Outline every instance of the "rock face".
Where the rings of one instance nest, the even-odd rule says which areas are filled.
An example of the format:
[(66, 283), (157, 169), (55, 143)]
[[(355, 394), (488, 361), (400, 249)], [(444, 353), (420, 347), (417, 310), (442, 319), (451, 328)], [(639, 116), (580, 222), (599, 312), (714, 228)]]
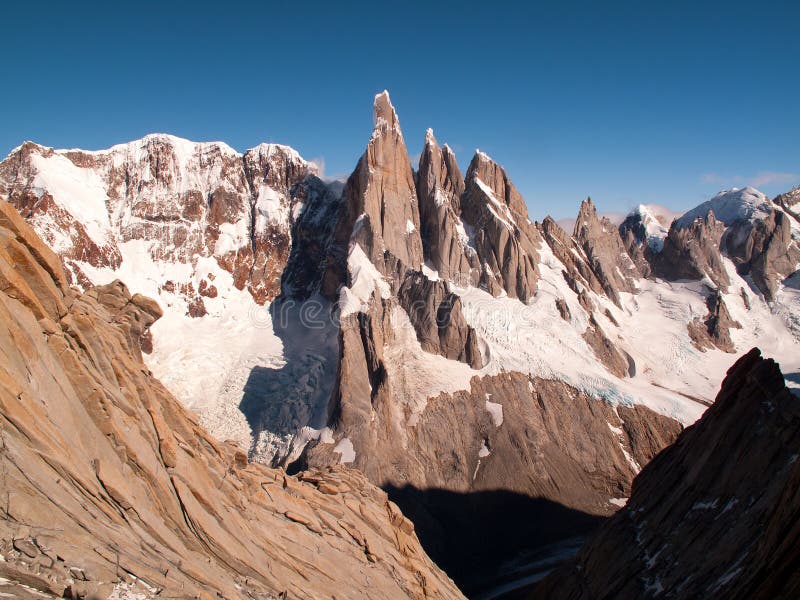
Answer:
[(778, 197), (773, 203), (762, 193), (750, 187), (722, 192), (708, 201), (689, 211), (674, 221), (664, 245), (664, 251), (652, 258), (657, 275), (670, 279), (701, 279), (707, 276), (715, 286), (723, 290), (729, 285), (729, 278), (722, 263), (722, 253), (731, 259), (740, 275), (751, 277), (754, 284), (768, 302), (774, 302), (781, 282), (795, 272), (800, 261), (800, 229), (792, 213), (796, 195), (794, 191)]
[[(358, 315), (343, 331), (345, 352), (340, 371), (340, 393), (331, 424), (335, 438), (345, 437), (357, 451), (346, 459), (389, 492), (416, 524), (425, 548), (466, 591), (473, 590), (492, 569), (519, 550), (585, 533), (595, 526), (597, 517), (609, 515), (617, 508), (609, 499), (629, 496), (631, 481), (643, 463), (678, 436), (682, 426), (643, 407), (616, 409), (565, 384), (512, 373), (473, 379), (470, 390), (434, 397), (406, 424), (397, 415), (408, 409), (393, 402), (392, 388), (398, 384), (386, 346), (362, 343), (363, 336), (386, 343), (391, 319), (384, 311)], [(302, 465), (327, 465), (344, 459), (341, 446), (319, 443), (307, 449)], [(514, 534), (497, 526), (500, 520), (514, 522)], [(352, 375), (362, 368), (371, 375), (368, 383)]]
[(716, 219), (713, 212), (709, 212), (703, 217), (699, 217), (687, 225), (680, 226), (678, 221), (674, 221), (664, 242), (663, 251), (654, 258), (654, 271), (656, 275), (672, 280), (681, 279), (699, 280), (705, 277), (717, 287), (725, 291), (730, 284), (730, 280), (724, 266), (720, 250), (720, 243), (725, 230), (724, 224)]
[(282, 289), (284, 294), (290, 297), (304, 299), (319, 291), (325, 272), (325, 262), (331, 251), (332, 235), (341, 206), (341, 198), (328, 186), (315, 176), (309, 176), (291, 190), (302, 206), (291, 230), (292, 247), (282, 278)]
[(2, 493), (0, 531), (4, 590), (9, 580), (62, 597), (118, 597), (135, 592), (137, 597), (218, 597), (235, 598), (311, 597), (415, 597), (460, 598), (460, 592), (423, 552), (411, 523), (386, 496), (355, 471), (340, 467), (306, 472), (297, 478), (251, 463), (237, 447), (213, 440), (142, 364), (139, 348), (148, 325), (160, 315), (151, 300), (129, 294), (121, 283), (87, 289), (82, 295), (69, 288), (58, 257), (33, 232), (10, 205), (0, 201), (0, 472)]
[(558, 225), (549, 215), (543, 221), (540, 227), (544, 239), (550, 247), (553, 253), (566, 268), (564, 276), (571, 288), (578, 293), (581, 286), (600, 294), (604, 293), (604, 289), (591, 266), (590, 260), (581, 246)]
[(575, 225), (573, 236), (585, 253), (595, 274), (607, 296), (616, 304), (620, 304), (619, 292), (633, 293), (636, 289), (635, 280), (643, 275), (627, 252), (617, 228), (605, 217), (599, 219), (594, 205), (589, 197), (581, 205)]
[(787, 213), (772, 209), (766, 218), (754, 221), (740, 221), (728, 228), (722, 243), (740, 273), (751, 275), (754, 282), (768, 301), (774, 300), (780, 282), (794, 272), (800, 261), (800, 245), (792, 238), (791, 223), (792, 217)]
[(710, 597), (739, 598), (794, 598), (800, 594), (800, 572), (797, 568), (800, 527), (796, 512), (800, 497), (800, 462), (796, 459), (800, 442), (800, 403), (788, 390), (778, 365), (755, 349), (739, 359), (729, 371), (716, 401), (696, 424), (686, 430), (673, 445), (656, 457), (635, 480), (631, 497), (626, 507), (605, 524), (580, 552), (577, 557), (548, 577), (533, 593), (534, 598), (687, 598)]
[(800, 186), (797, 186), (788, 192), (781, 194), (774, 199), (775, 204), (779, 206), (797, 221), (800, 223)]
[(471, 243), (477, 254), (481, 266), (479, 285), (495, 296), (504, 291), (511, 297), (525, 302), (535, 294), (538, 277), (538, 249), (541, 239), (537, 229), (530, 221), (524, 201), (504, 170), (485, 154), (478, 151), (473, 158), (467, 171), (465, 191), (461, 201), (461, 216)]
[(462, 311), (460, 298), (450, 290), (449, 285), (442, 280), (432, 281), (424, 273), (410, 271), (406, 276), (401, 285), (397, 295), (400, 305), (408, 315), (414, 328), (423, 350), (466, 363), (474, 369), (479, 369), (484, 366), (474, 329), (466, 324)]
[(708, 314), (703, 320), (696, 318), (687, 325), (690, 336), (700, 350), (717, 348), (725, 352), (733, 353), (735, 348), (730, 336), (730, 328), (741, 329), (741, 324), (732, 318), (722, 297), (717, 291), (708, 296), (707, 301)]
[(440, 149), (432, 131), (428, 130), (425, 141), (425, 146), (420, 158), (417, 182), (422, 239), (425, 257), (444, 280), (457, 281), (462, 285), (478, 282), (480, 265), (476, 251), (470, 244), (470, 240), (460, 216), (461, 212), (461, 197), (465, 190), (465, 184), (454, 155), (447, 145)]
[[(302, 204), (301, 183), (316, 170), (292, 149), (274, 144), (263, 144), (240, 155), (224, 143), (195, 143), (168, 135), (153, 135), (103, 151), (59, 151), (26, 142), (0, 164), (0, 195), (5, 196), (62, 258), (71, 281), (84, 286), (92, 282), (87, 273), (102, 267), (118, 268), (124, 260), (141, 262), (141, 255), (146, 255), (156, 264), (197, 266), (198, 260), (209, 256), (232, 275), (235, 287), (248, 290), (260, 305), (280, 293), (280, 281), (291, 247), (290, 228)], [(187, 302), (199, 305), (203, 301), (195, 286), (183, 290)]]
[(322, 292), (334, 299), (339, 287), (348, 282), (346, 261), (351, 244), (359, 244), (369, 260), (384, 274), (388, 274), (387, 257), (389, 265), (401, 264), (401, 268), (419, 269), (423, 262), (423, 251), (420, 233), (420, 219), (414, 177), (397, 115), (386, 91), (375, 96), (374, 111), (375, 126), (370, 141), (355, 170), (348, 180), (343, 193), (343, 206), (335, 230), (332, 250)]

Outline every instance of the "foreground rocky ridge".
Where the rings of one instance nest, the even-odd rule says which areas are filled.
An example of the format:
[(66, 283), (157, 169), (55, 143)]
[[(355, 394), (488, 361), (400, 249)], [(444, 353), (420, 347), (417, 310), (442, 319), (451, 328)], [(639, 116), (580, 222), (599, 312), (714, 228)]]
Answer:
[(798, 515), (800, 480), (800, 399), (789, 392), (778, 364), (754, 349), (732, 365), (716, 400), (703, 417), (647, 466), (635, 480), (629, 504), (600, 529), (573, 560), (548, 577), (533, 593), (534, 598), (560, 599), (601, 598), (796, 598), (800, 592), (800, 522)]
[(320, 597), (364, 598), (371, 597), (460, 598), (460, 592), (422, 551), (413, 525), (385, 495), (356, 471), (340, 467), (309, 471), (297, 477), (250, 463), (241, 449), (215, 441), (151, 374), (141, 361), (140, 346), (147, 328), (161, 313), (156, 303), (128, 292), (122, 282), (91, 288), (81, 294), (70, 289), (58, 258), (40, 241), (9, 204), (0, 201), (0, 415), (0, 458), (3, 495), (0, 524), (0, 577), (20, 585), (11, 591), (27, 595), (26, 588), (56, 595), (106, 597), (135, 591), (139, 597), (314, 598)]

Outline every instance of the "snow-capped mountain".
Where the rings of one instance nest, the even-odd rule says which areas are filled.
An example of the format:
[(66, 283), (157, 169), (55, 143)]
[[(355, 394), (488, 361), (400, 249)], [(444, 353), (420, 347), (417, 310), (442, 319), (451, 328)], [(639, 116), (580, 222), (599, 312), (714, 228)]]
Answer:
[[(0, 191), (62, 257), (74, 285), (105, 284), (119, 277), (133, 290), (155, 298), (164, 312), (145, 344), (147, 365), (219, 438), (235, 440), (257, 460), (293, 466), (352, 465), (401, 498), (423, 523), (457, 516), (450, 497), (422, 498), (414, 491), (435, 489), (452, 493), (506, 491), (547, 500), (589, 515), (610, 515), (627, 496), (639, 469), (707, 409), (734, 357), (757, 344), (790, 374), (800, 372), (800, 250), (791, 194), (774, 202), (752, 189), (724, 193), (670, 223), (654, 209), (640, 205), (619, 227), (599, 215), (592, 200), (582, 202), (573, 232), (567, 233), (550, 217), (535, 223), (506, 171), (483, 152), (476, 152), (463, 178), (452, 150), (427, 131), (418, 171), (412, 167), (397, 114), (386, 92), (375, 97), (375, 128), (341, 195), (318, 179), (313, 166), (288, 147), (266, 144), (240, 154), (221, 143), (194, 143), (160, 134), (98, 152), (49, 149), (26, 142), (0, 164)], [(486, 524), (467, 529), (479, 536), (440, 553), (454, 560), (481, 543), (487, 562), (501, 557), (506, 534)], [(466, 579), (475, 563), (460, 561)]]

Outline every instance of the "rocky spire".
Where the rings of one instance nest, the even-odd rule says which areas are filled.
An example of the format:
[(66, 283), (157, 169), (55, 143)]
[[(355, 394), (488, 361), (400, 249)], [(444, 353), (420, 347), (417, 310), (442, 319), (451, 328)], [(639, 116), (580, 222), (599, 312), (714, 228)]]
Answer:
[(575, 225), (573, 236), (584, 251), (596, 276), (608, 297), (617, 304), (620, 303), (619, 292), (632, 292), (636, 290), (635, 279), (642, 276), (640, 270), (628, 254), (616, 226), (607, 217), (599, 218), (591, 198), (587, 197), (581, 204)]
[(358, 243), (372, 263), (384, 274), (396, 268), (399, 261), (400, 268), (419, 269), (423, 262), (423, 255), (418, 204), (414, 176), (396, 112), (390, 100), (389, 93), (385, 91), (375, 96), (374, 109), (375, 125), (366, 149), (345, 187), (343, 206), (334, 237), (334, 249), (323, 289), (331, 297), (340, 284), (347, 282), (346, 267), (347, 252), (351, 243)]
[(431, 129), (427, 129), (425, 145), (420, 158), (417, 189), (418, 193), (422, 239), (426, 258), (439, 273), (442, 278), (460, 282), (465, 279), (470, 282), (477, 277), (479, 266), (476, 253), (470, 245), (460, 217), (460, 199), (465, 187), (464, 181), (453, 153), (447, 145), (440, 149)]
[(534, 294), (539, 276), (537, 266), (539, 257), (537, 249), (542, 241), (537, 229), (529, 220), (525, 203), (504, 170), (485, 154), (477, 150), (467, 172), (465, 190), (461, 204), (461, 217), (468, 231), (472, 232), (471, 241), (481, 263), (480, 285), (495, 296), (503, 290), (510, 296), (526, 301)]

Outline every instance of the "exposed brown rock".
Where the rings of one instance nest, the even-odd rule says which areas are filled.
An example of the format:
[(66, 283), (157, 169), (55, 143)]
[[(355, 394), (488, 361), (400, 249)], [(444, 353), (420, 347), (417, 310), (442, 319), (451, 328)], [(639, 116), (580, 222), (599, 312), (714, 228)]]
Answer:
[[(608, 499), (627, 496), (636, 470), (625, 454), (634, 452), (644, 460), (663, 442), (668, 443), (681, 429), (677, 423), (643, 408), (636, 409), (626, 430), (615, 409), (560, 382), (532, 379), (517, 372), (473, 379), (470, 390), (428, 399), (422, 411), (412, 418), (393, 390), (398, 384), (397, 375), (388, 365), (386, 352), (396, 334), (391, 315), (396, 301), (374, 297), (367, 312), (349, 315), (342, 321), (340, 371), (329, 423), (335, 439), (334, 443), (311, 443), (301, 460), (302, 465), (329, 465), (341, 460), (335, 442), (347, 438), (354, 450), (353, 465), (396, 496), (404, 509), (412, 514), (427, 548), (461, 584), (472, 585), (490, 573), (493, 566), (516, 551), (539, 530), (541, 544), (589, 530), (595, 524), (594, 515), (608, 515), (616, 509)], [(504, 495), (514, 496), (514, 506), (530, 506), (531, 497), (577, 512), (550, 520), (547, 535), (541, 535), (542, 521), (550, 509), (520, 525), (519, 536), (511, 536), (496, 527), (501, 509), (494, 499)], [(475, 501), (461, 502), (457, 495), (469, 493)]]
[(159, 314), (153, 302), (131, 294), (119, 283), (87, 290), (82, 296), (68, 288), (57, 258), (34, 235), (10, 205), (0, 201), (0, 434), (0, 542), (2, 577), (34, 587), (47, 584), (50, 593), (72, 597), (108, 597), (116, 584), (119, 593), (133, 586), (146, 596), (251, 598), (258, 597), (329, 597), (332, 590), (350, 597), (461, 598), (454, 584), (426, 557), (412, 529), (386, 495), (355, 471), (340, 467), (311, 471), (303, 480), (248, 462), (241, 449), (214, 441), (150, 373), (140, 359), (137, 338)]
[(464, 237), (466, 233), (460, 220), (461, 206), (461, 197), (465, 189), (465, 184), (452, 151), (447, 145), (440, 149), (432, 131), (428, 130), (424, 149), (421, 155), (417, 180), (422, 240), (426, 258), (443, 279), (456, 281), (463, 285), (469, 283), (477, 283), (480, 271), (480, 263), (476, 252)]
[(575, 225), (573, 235), (579, 246), (583, 249), (591, 267), (606, 294), (615, 304), (620, 305), (619, 291), (633, 293), (636, 291), (635, 279), (642, 277), (642, 273), (629, 255), (617, 229), (606, 217), (599, 218), (594, 205), (589, 197), (582, 202)]
[(358, 243), (372, 263), (382, 272), (386, 273), (386, 258), (394, 259), (406, 268), (419, 269), (423, 263), (423, 251), (420, 233), (420, 219), (414, 177), (397, 115), (390, 101), (388, 93), (384, 92), (375, 96), (374, 113), (375, 127), (365, 152), (361, 157), (355, 170), (348, 180), (343, 193), (343, 204), (333, 236), (333, 245), (323, 283), (323, 293), (330, 298), (335, 298), (338, 287), (348, 281), (346, 264), (347, 254), (351, 243)]
[(397, 293), (398, 301), (408, 315), (423, 349), (468, 364), (475, 369), (480, 369), (483, 364), (475, 330), (467, 324), (462, 313), (460, 298), (451, 291), (448, 284), (443, 280), (432, 281), (422, 272), (408, 271)]
[(619, 350), (607, 336), (596, 320), (593, 313), (590, 312), (589, 320), (589, 324), (582, 336), (594, 353), (600, 362), (613, 374), (619, 377), (633, 376), (635, 373), (635, 367), (632, 360), (627, 354)]
[(736, 223), (728, 228), (721, 242), (722, 246), (737, 266), (737, 271), (743, 274), (750, 274), (755, 284), (762, 293), (767, 301), (773, 301), (780, 282), (793, 273), (800, 262), (800, 246), (792, 238), (790, 222), (792, 217), (785, 212), (773, 209), (766, 218)]
[(728, 372), (716, 401), (696, 424), (686, 429), (674, 444), (657, 456), (636, 478), (628, 505), (604, 525), (575, 557), (538, 586), (531, 597), (549, 599), (632, 598), (700, 598), (761, 599), (796, 598), (800, 592), (799, 560), (800, 528), (796, 507), (800, 504), (800, 461), (796, 460), (800, 442), (800, 403), (788, 390), (778, 365), (755, 349), (738, 360)]
[(730, 336), (730, 328), (741, 329), (741, 324), (737, 321), (733, 320), (722, 297), (717, 291), (708, 296), (706, 303), (709, 312), (704, 319), (696, 318), (687, 325), (689, 335), (696, 347), (701, 350), (717, 348), (725, 352), (734, 353), (735, 347)]
[(558, 260), (567, 268), (566, 279), (571, 288), (578, 289), (577, 283), (599, 294), (604, 293), (604, 289), (590, 265), (590, 261), (583, 248), (558, 225), (551, 217), (547, 216), (540, 225), (542, 236), (547, 243)]
[(535, 225), (529, 220), (526, 205), (505, 171), (485, 154), (477, 151), (470, 164), (466, 178), (466, 189), (461, 201), (461, 217), (468, 230), (480, 263), (479, 285), (496, 296), (503, 290), (511, 297), (526, 301), (535, 293), (539, 276), (538, 267), (539, 258), (538, 251), (541, 238)]
[(704, 218), (698, 218), (687, 227), (679, 227), (676, 220), (671, 226), (662, 251), (657, 256), (654, 263), (654, 270), (656, 275), (670, 280), (681, 279), (701, 280), (705, 277), (724, 292), (731, 283), (725, 269), (720, 251), (720, 244), (725, 228), (723, 223), (717, 221), (711, 210)]

